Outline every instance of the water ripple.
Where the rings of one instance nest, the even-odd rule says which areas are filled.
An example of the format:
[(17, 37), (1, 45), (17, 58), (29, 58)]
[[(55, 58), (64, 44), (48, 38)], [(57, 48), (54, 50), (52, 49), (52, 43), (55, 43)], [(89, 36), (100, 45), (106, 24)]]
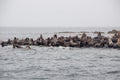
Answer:
[[(116, 78), (119, 80), (120, 78), (118, 75), (120, 75), (120, 51), (118, 50), (108, 49), (104, 49), (86, 48), (73, 48), (49, 47), (38, 47), (32, 46), (32, 48), (31, 50), (25, 49), (12, 49), (11, 46), (9, 46), (4, 48), (0, 47), (0, 80), (43, 80), (86, 80), (115, 80)], [(111, 76), (112, 74), (112, 78), (110, 78)]]

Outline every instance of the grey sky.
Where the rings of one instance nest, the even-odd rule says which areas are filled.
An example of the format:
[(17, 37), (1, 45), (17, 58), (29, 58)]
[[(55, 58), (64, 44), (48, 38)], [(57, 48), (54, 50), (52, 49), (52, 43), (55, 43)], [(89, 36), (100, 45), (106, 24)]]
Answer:
[(99, 26), (106, 26), (104, 27), (111, 26), (120, 26), (120, 0), (0, 0), (0, 26), (8, 26), (13, 27), (11, 26), (24, 27), (49, 27), (47, 26), (56, 27), (60, 26), (63, 27), (70, 27), (68, 26), (75, 27), (85, 27), (94, 26), (92, 27)]

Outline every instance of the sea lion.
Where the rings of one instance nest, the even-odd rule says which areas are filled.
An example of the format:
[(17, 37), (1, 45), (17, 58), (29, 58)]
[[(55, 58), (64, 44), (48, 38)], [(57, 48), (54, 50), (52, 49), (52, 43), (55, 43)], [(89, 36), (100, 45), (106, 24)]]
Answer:
[(13, 48), (22, 48), (18, 43), (18, 39), (15, 37), (14, 36), (13, 44)]
[(57, 38), (56, 37), (52, 37), (51, 40), (51, 45), (53, 46), (57, 46), (57, 43), (56, 45), (57, 41)]
[(31, 49), (31, 48), (28, 44), (26, 47), (27, 49)]
[(44, 38), (42, 37), (42, 33), (40, 36), (36, 41), (37, 45), (40, 46), (38, 45), (43, 45), (44, 44), (43, 41), (44, 43)]
[(22, 47), (21, 46), (17, 44), (13, 44), (13, 48), (24, 48)]
[(101, 43), (97, 43), (93, 46), (95, 47), (100, 48), (102, 47), (101, 44)]
[(88, 36), (87, 39), (87, 45), (85, 46), (89, 47), (91, 47), (95, 44), (94, 43), (92, 38)]
[(118, 38), (117, 43), (118, 46), (120, 46), (120, 38)]
[(53, 34), (55, 35), (52, 37), (57, 38), (57, 34)]
[(108, 40), (108, 47), (113, 47), (113, 43), (110, 37)]
[(81, 37), (81, 40), (85, 40), (83, 39), (88, 37), (87, 36), (84, 32)]
[(1, 44), (2, 47), (6, 46), (7, 44), (6, 45), (4, 41), (2, 41)]
[(70, 40), (70, 47), (77, 47), (78, 45), (79, 44), (72, 41), (74, 40)]
[(102, 37), (100, 32), (99, 31), (97, 37)]

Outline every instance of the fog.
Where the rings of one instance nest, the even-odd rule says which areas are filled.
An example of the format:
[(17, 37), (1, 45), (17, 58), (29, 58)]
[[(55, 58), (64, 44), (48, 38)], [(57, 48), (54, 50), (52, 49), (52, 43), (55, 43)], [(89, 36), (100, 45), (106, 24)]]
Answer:
[(0, 0), (0, 27), (109, 27), (120, 26), (120, 0)]

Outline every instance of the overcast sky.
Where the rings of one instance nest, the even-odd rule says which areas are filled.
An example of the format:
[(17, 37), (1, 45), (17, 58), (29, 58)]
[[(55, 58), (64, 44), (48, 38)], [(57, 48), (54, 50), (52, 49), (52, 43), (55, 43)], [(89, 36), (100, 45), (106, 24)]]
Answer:
[(0, 0), (0, 26), (4, 26), (10, 27), (14, 26), (19, 27), (50, 27), (48, 26), (55, 27), (59, 27), (57, 26), (66, 27), (91, 27), (100, 26), (104, 27), (111, 26), (120, 26), (120, 0)]

